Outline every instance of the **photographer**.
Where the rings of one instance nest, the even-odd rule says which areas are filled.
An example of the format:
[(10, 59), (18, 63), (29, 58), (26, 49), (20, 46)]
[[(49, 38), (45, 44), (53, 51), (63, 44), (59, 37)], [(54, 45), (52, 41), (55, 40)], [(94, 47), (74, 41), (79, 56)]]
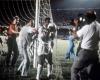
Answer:
[[(80, 72), (84, 71), (82, 70), (87, 68), (89, 70), (86, 70), (90, 73), (84, 73), (89, 75), (87, 77), (92, 80), (97, 80), (97, 79), (99, 80), (100, 78), (100, 76), (95, 70), (98, 69), (97, 71), (99, 71), (99, 69), (97, 68), (95, 67), (99, 67), (96, 65), (99, 63), (98, 52), (97, 54), (98, 49), (98, 45), (100, 38), (100, 25), (96, 20), (96, 13), (95, 15), (94, 11), (88, 11), (85, 15), (86, 22), (87, 24), (85, 25), (79, 30), (75, 33), (74, 34), (75, 37), (78, 37), (82, 39), (81, 45), (81, 49), (79, 50), (78, 55), (73, 64), (71, 70), (71, 80), (80, 80), (80, 76), (81, 76)], [(91, 66), (89, 67), (95, 66), (94, 70), (93, 72), (90, 71), (93, 70), (88, 68), (89, 66)], [(86, 80), (88, 79), (83, 79), (82, 77), (82, 80)]]

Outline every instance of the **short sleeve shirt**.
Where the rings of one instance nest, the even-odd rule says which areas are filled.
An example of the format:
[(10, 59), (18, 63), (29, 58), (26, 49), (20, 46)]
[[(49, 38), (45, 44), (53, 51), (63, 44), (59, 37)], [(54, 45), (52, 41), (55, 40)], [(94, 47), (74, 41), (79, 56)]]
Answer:
[(86, 49), (93, 50), (98, 48), (98, 44), (100, 36), (99, 37), (100, 33), (99, 35), (100, 31), (100, 24), (96, 21), (92, 22), (91, 24), (83, 26), (78, 32), (77, 30), (77, 33), (78, 37), (82, 38), (81, 48)]

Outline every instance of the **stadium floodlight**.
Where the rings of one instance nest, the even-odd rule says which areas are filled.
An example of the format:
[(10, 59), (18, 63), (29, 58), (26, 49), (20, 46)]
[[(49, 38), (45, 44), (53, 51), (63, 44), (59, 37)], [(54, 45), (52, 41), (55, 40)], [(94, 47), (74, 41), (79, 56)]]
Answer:
[(82, 17), (80, 17), (79, 20), (82, 21)]

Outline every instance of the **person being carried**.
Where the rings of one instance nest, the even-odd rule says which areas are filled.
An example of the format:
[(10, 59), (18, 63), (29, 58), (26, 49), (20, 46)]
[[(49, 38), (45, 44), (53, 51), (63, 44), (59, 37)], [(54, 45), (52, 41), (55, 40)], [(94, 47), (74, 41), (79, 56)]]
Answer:
[(47, 63), (47, 76), (49, 79), (52, 73), (52, 66), (53, 62), (52, 61), (52, 57), (53, 49), (52, 49), (54, 45), (53, 41), (55, 36), (55, 31), (56, 31), (54, 23), (51, 24), (50, 22), (50, 18), (45, 18), (45, 22), (43, 26), (39, 28), (38, 41), (39, 42), (38, 47), (37, 53), (38, 59), (38, 64), (37, 71), (36, 80), (40, 80), (42, 70), (45, 62)]

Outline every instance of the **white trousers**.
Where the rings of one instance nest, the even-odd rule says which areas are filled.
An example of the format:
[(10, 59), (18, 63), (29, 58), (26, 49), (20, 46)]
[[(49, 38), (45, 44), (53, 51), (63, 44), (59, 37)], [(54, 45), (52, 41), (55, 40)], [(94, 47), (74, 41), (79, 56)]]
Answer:
[(27, 76), (30, 65), (30, 62), (28, 52), (27, 50), (28, 44), (27, 42), (23, 40), (23, 42), (22, 40), (19, 46), (19, 51), (23, 58), (21, 63), (18, 68), (18, 70), (22, 71), (21, 72), (21, 76)]

